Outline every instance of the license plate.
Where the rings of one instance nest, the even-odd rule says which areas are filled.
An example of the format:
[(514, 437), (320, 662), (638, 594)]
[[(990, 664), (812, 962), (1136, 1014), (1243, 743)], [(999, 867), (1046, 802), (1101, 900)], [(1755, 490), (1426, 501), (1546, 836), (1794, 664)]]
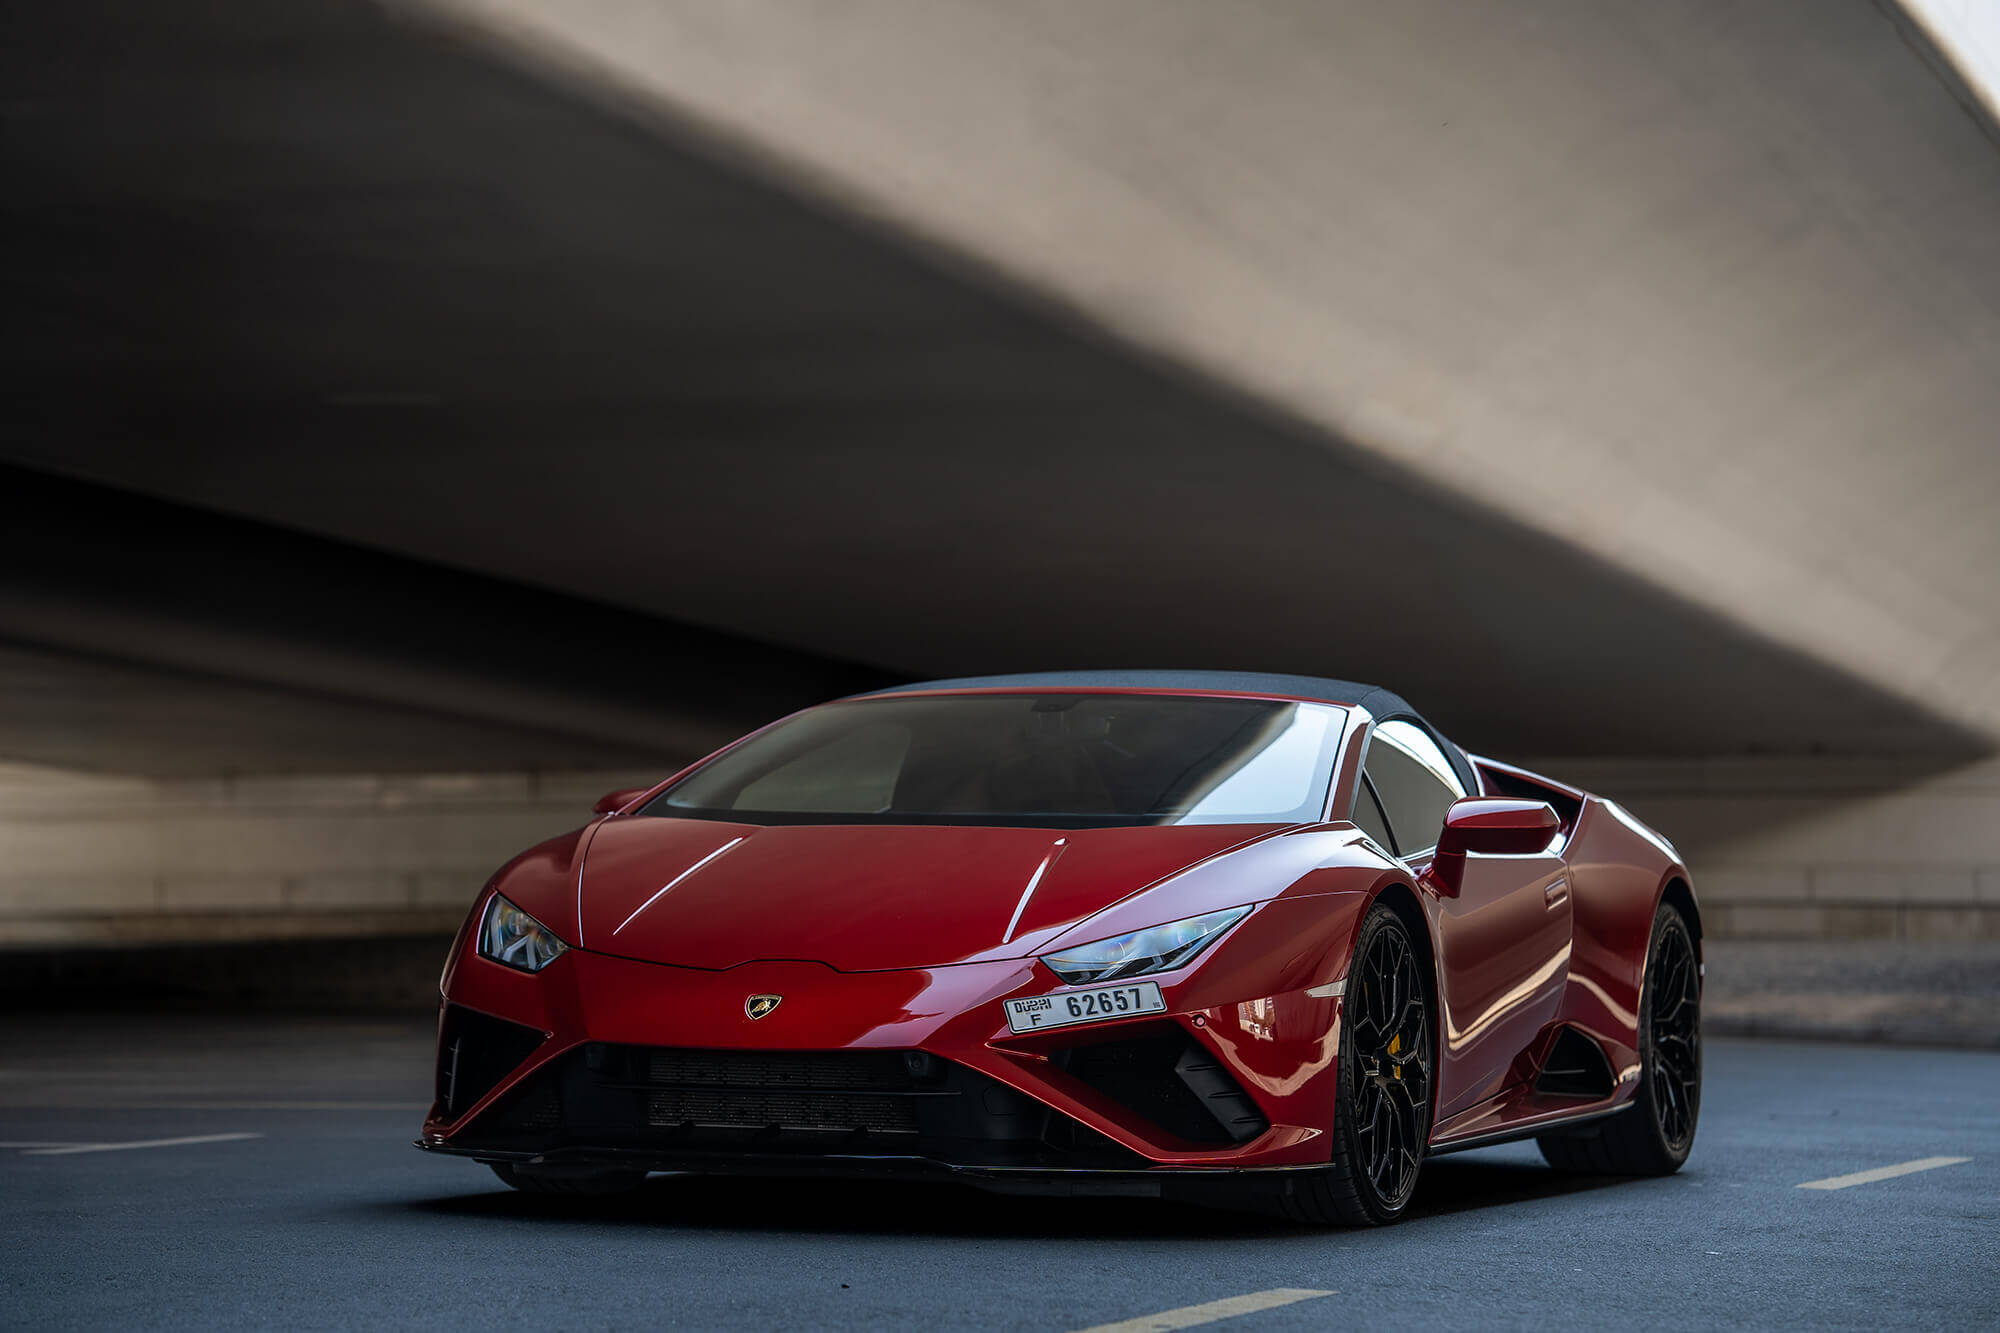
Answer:
[(1043, 1030), (1079, 1023), (1164, 1011), (1166, 1007), (1157, 982), (1141, 982), (1004, 1001), (1010, 1030), (1015, 1033)]

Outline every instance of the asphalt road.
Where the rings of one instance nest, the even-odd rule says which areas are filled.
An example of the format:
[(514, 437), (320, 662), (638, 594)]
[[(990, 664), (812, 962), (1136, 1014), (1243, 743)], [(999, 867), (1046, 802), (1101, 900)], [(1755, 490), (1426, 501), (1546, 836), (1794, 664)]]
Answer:
[[(1389, 1230), (1320, 1232), (1241, 1215), (1143, 1201), (1006, 1199), (952, 1187), (656, 1178), (630, 1200), (553, 1204), (509, 1193), (482, 1168), (411, 1149), (428, 1080), (427, 1025), (405, 1022), (216, 1021), (98, 1017), (0, 1018), (0, 1327), (447, 1326), (770, 1328), (954, 1326), (1065, 1331), (1221, 1301), (1207, 1316), (1289, 1299), (1212, 1325), (1221, 1328), (1630, 1326), (1992, 1327), (2000, 1293), (2000, 1054), (1751, 1041), (1712, 1041), (1700, 1135), (1690, 1165), (1673, 1179), (1612, 1182), (1554, 1174), (1528, 1144), (1431, 1161), (1410, 1218)], [(1831, 1190), (1800, 1184), (1933, 1157), (1971, 1159)]]

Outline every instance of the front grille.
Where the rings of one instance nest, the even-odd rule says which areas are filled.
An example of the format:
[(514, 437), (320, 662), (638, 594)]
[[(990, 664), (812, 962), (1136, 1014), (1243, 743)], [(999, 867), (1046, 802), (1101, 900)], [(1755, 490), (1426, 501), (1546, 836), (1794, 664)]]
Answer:
[(647, 1123), (652, 1126), (848, 1133), (917, 1134), (916, 1098), (927, 1090), (923, 1080), (935, 1077), (935, 1062), (919, 1053), (879, 1052), (782, 1052), (668, 1049), (621, 1055), (608, 1050), (597, 1063), (614, 1077), (621, 1067), (642, 1069), (647, 1087)]
[(460, 1148), (514, 1151), (586, 1147), (648, 1152), (661, 1159), (747, 1153), (800, 1157), (817, 1155), (923, 1157), (954, 1164), (1119, 1168), (1142, 1166), (1144, 1160), (1045, 1105), (976, 1071), (919, 1051), (783, 1052), (653, 1048), (592, 1043), (549, 1061), (453, 1138)]
[(900, 1052), (783, 1052), (652, 1049), (646, 1056), (647, 1081), (654, 1084), (700, 1087), (849, 1090), (854, 1089), (909, 1089), (913, 1077)]
[(918, 1130), (916, 1108), (912, 1099), (782, 1091), (748, 1091), (682, 1088), (650, 1094), (648, 1101), (648, 1124), (658, 1127), (701, 1127), (793, 1130), (810, 1132), (916, 1134)]

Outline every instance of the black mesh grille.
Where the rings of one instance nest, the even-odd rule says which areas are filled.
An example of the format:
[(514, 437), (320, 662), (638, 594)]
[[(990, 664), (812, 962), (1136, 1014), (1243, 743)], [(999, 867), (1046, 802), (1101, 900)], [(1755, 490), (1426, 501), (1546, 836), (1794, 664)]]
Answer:
[[(899, 1052), (775, 1052), (673, 1049), (643, 1051), (643, 1063), (626, 1058), (626, 1065), (642, 1063), (648, 1086), (647, 1121), (652, 1126), (913, 1134), (919, 1132), (914, 1095), (919, 1081), (910, 1061)], [(617, 1060), (600, 1062), (612, 1068)]]
[(554, 1080), (530, 1076), (520, 1088), (504, 1097), (482, 1121), (497, 1131), (512, 1135), (532, 1135), (558, 1130), (562, 1121), (561, 1101)]
[(914, 1099), (832, 1093), (689, 1088), (678, 1088), (651, 1094), (648, 1099), (648, 1120), (651, 1125), (793, 1130), (850, 1133), (860, 1129), (875, 1133), (912, 1134), (919, 1132)]
[(1118, 1168), (1144, 1166), (1143, 1160), (1076, 1122), (981, 1073), (920, 1051), (780, 1052), (653, 1048), (591, 1043), (555, 1057), (452, 1138), (460, 1148), (541, 1151), (586, 1147), (648, 1153), (656, 1160), (699, 1159), (712, 1165), (716, 1154), (748, 1154), (925, 1157), (954, 1164)]
[(1070, 1048), (1055, 1057), (1059, 1066), (1091, 1088), (1179, 1138), (1198, 1144), (1244, 1143), (1264, 1132), (1269, 1124), (1255, 1103), (1214, 1057), (1178, 1027), (1166, 1026), (1137, 1037)]
[(847, 1090), (860, 1089), (907, 1090), (913, 1079), (901, 1055), (895, 1052), (775, 1052), (654, 1049), (646, 1057), (648, 1083), (696, 1087)]

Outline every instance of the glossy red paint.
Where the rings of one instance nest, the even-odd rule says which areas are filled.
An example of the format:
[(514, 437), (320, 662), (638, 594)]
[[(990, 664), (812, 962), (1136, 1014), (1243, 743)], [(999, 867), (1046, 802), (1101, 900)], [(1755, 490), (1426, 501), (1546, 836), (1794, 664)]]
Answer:
[(1437, 859), (1442, 861), (1472, 853), (1488, 855), (1528, 854), (1544, 851), (1562, 828), (1559, 817), (1546, 801), (1500, 797), (1471, 797), (1456, 802), (1447, 814), (1438, 844)]
[[(1301, 826), (1192, 826), (1085, 829), (738, 824), (614, 814), (522, 853), (490, 884), (573, 948), (530, 976), (479, 957), (470, 928), (456, 941), (442, 988), (449, 1002), (546, 1032), (545, 1043), (474, 1105), (426, 1120), (424, 1142), (443, 1148), (550, 1062), (586, 1043), (772, 1051), (922, 1050), (995, 1079), (1160, 1167), (1295, 1167), (1326, 1163), (1334, 1113), (1341, 989), (1366, 910), (1390, 893), (1417, 904), (1428, 926), (1439, 1018), (1434, 1148), (1445, 1149), (1623, 1103), (1635, 1089), (1640, 976), (1654, 911), (1668, 883), (1688, 878), (1671, 846), (1612, 804), (1520, 770), (1474, 758), (1483, 790), (1457, 807), (1435, 857), (1410, 865), (1392, 858), (1348, 823), (1370, 718), (1353, 709), (1324, 822)], [(1244, 904), (1254, 909), (1191, 965), (1157, 976), (1167, 1012), (1022, 1035), (1008, 1032), (1004, 1000), (1071, 991), (1037, 957), (1150, 926)], [(1069, 1046), (1152, 1032), (1181, 1033), (1225, 1068), (1270, 1124), (1251, 1141), (1224, 1146), (1188, 1142), (1067, 1073), (1057, 1057)], [(1533, 1080), (1563, 1024), (1594, 1038), (1611, 1059), (1617, 1086), (1597, 1103), (1537, 1095)], [(762, 992), (786, 997), (767, 1019), (749, 1020), (743, 1001)], [(629, 791), (615, 809), (639, 808)]]
[(846, 972), (929, 966), (1027, 954), (1066, 928), (1175, 872), (1271, 832), (1267, 827), (1228, 825), (1062, 830), (998, 827), (843, 825), (754, 825), (637, 816), (601, 823), (582, 873), (582, 947), (618, 956), (694, 967), (726, 968), (761, 958), (812, 958)]
[(1447, 853), (1448, 842), (1418, 880), (1428, 899), (1440, 977), (1441, 1045), (1436, 1112), (1441, 1120), (1495, 1095), (1506, 1085), (1516, 1057), (1553, 1024), (1566, 984), (1571, 945), (1566, 864), (1554, 849), (1512, 854)]
[[(1324, 1131), (1332, 1094), (1304, 1095), (1325, 1076), (1336, 1001), (1298, 991), (1210, 1005), (1216, 993), (1240, 994), (1240, 981), (1212, 979), (1198, 967), (1159, 977), (1172, 1017), (1089, 1026), (1087, 1035), (1099, 1040), (1110, 1027), (1132, 1032), (1171, 1021), (1223, 1056), (1252, 1046), (1245, 1067), (1253, 1082), (1278, 1094), (1274, 1101), (1312, 1112), (1292, 1121), (1273, 1114), (1271, 1129), (1251, 1144), (1224, 1151), (1199, 1148), (1165, 1133), (1053, 1067), (1048, 1057), (1082, 1036), (1076, 1028), (1018, 1037), (1008, 1032), (1001, 1008), (1004, 999), (1069, 990), (1032, 958), (923, 968), (846, 973), (814, 961), (764, 960), (717, 971), (646, 963), (574, 950), (533, 976), (481, 959), (468, 936), (457, 944), (447, 988), (454, 1003), (540, 1029), (551, 1036), (528, 1064), (459, 1116), (429, 1118), (424, 1134), (447, 1142), (459, 1126), (476, 1120), (522, 1078), (586, 1040), (652, 1046), (785, 1050), (922, 1049), (978, 1070), (1031, 1095), (1163, 1165), (1283, 1165), (1315, 1160), (1302, 1146)], [(1270, 923), (1234, 942), (1228, 972), (1240, 977), (1262, 973), (1274, 962), (1302, 977), (1313, 969), (1296, 958), (1290, 918), (1277, 912)], [(781, 993), (786, 1001), (765, 1020), (748, 1020), (742, 1001), (756, 993)]]
[[(1560, 985), (1553, 1010), (1496, 1081), (1488, 1060), (1475, 1071), (1453, 1071), (1462, 1087), (1486, 1076), (1485, 1096), (1441, 1107), (1432, 1143), (1440, 1149), (1526, 1131), (1536, 1125), (1621, 1106), (1633, 1096), (1639, 1075), (1638, 1012), (1644, 961), (1655, 912), (1669, 883), (1692, 884), (1673, 847), (1614, 804), (1520, 769), (1474, 757), (1482, 782), (1505, 776), (1515, 791), (1523, 780), (1546, 787), (1560, 808), (1574, 807), (1574, 817), (1563, 822), (1553, 846), (1568, 893), (1550, 893), (1547, 856), (1528, 857), (1522, 869), (1532, 871), (1549, 915), (1565, 914)], [(1599, 1102), (1580, 1106), (1575, 1098), (1548, 1098), (1536, 1094), (1532, 1083), (1557, 1029), (1573, 1026), (1602, 1046), (1616, 1078), (1613, 1091)], [(1523, 1032), (1548, 1007), (1547, 987), (1526, 985), (1555, 943), (1553, 930), (1547, 940), (1524, 952), (1518, 967), (1524, 988), (1515, 1001), (1519, 1014), (1496, 1017)], [(1462, 969), (1441, 968), (1440, 983), (1448, 992), (1471, 993), (1480, 986), (1477, 961)], [(1529, 929), (1533, 899), (1522, 896), (1515, 928)]]

